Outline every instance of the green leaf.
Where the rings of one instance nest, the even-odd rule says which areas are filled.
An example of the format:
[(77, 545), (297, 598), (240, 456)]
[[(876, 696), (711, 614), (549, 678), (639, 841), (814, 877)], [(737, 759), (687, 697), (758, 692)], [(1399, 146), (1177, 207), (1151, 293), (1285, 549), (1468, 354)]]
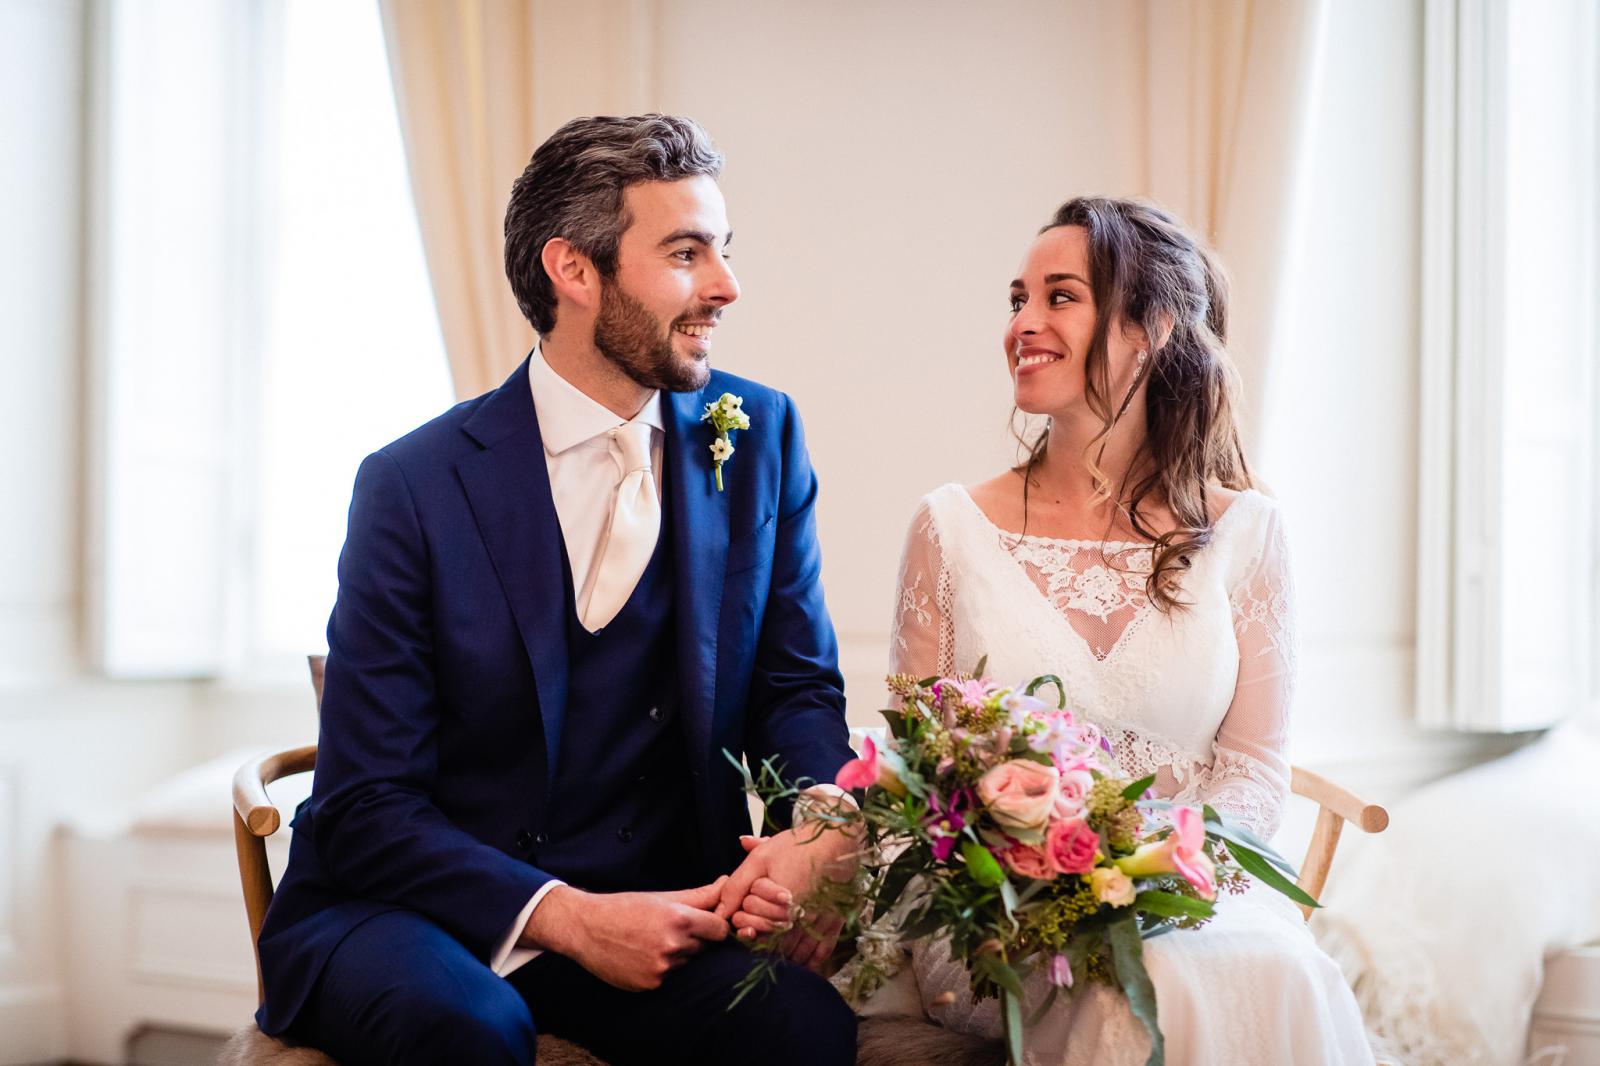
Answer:
[(1158, 1024), (1155, 991), (1142, 959), (1142, 940), (1135, 922), (1130, 918), (1110, 926), (1108, 931), (1115, 972), (1133, 1013), (1144, 1025), (1151, 1041), (1151, 1053), (1145, 1066), (1164, 1066), (1164, 1040)]
[(892, 748), (885, 746), (877, 750), (879, 762), (887, 765), (906, 787), (907, 791), (921, 799), (925, 799), (927, 795), (927, 788), (920, 775), (912, 771), (901, 754)]
[(1247, 847), (1230, 842), (1230, 852), (1239, 866), (1256, 878), (1302, 905), (1317, 908), (1321, 906), (1317, 901), (1276, 869), (1265, 859)]
[(987, 887), (995, 887), (1006, 880), (1004, 872), (992, 854), (980, 844), (970, 840), (963, 843), (962, 852), (969, 873), (976, 882)]
[(1049, 990), (1039, 1007), (1030, 1015), (1025, 1024), (1030, 1028), (1036, 1026), (1042, 1021), (1057, 998), (1061, 990), (1058, 986), (1050, 985)]
[(1050, 882), (1028, 879), (1019, 895), (1019, 905), (1026, 904), (1050, 886)]
[(1037, 690), (1047, 684), (1055, 685), (1058, 693), (1058, 709), (1064, 709), (1066, 698), (1063, 682), (1056, 675), (1050, 674), (1034, 678), (1025, 688), (1025, 694), (1032, 697)]
[(980, 956), (980, 966), (1001, 988), (1020, 1000), (1024, 994), (1020, 977), (1010, 965), (998, 956), (993, 954)]
[(744, 782), (744, 787), (747, 792), (755, 792), (755, 784), (748, 768), (743, 761), (725, 747), (722, 751), (724, 756), (734, 767), (739, 773)]
[(979, 659), (972, 672), (972, 676), (977, 679), (982, 679), (987, 665), (987, 653)]
[(880, 711), (887, 723), (891, 736), (897, 739), (904, 739), (907, 732), (907, 716), (903, 710), (885, 708)]
[(1128, 785), (1121, 793), (1123, 798), (1129, 801), (1137, 801), (1147, 789), (1152, 786), (1156, 778), (1156, 774), (1150, 774)]
[(896, 904), (920, 865), (919, 858), (915, 850), (911, 848), (902, 859), (891, 865), (883, 877), (877, 896), (873, 911), (874, 919), (879, 918)]
[(1263, 843), (1245, 828), (1221, 816), (1207, 804), (1202, 810), (1206, 825), (1211, 834), (1233, 844), (1239, 845), (1257, 853), (1292, 878), (1297, 876), (1297, 870), (1268, 845)]
[(1214, 915), (1215, 909), (1212, 903), (1185, 895), (1157, 890), (1146, 890), (1137, 895), (1132, 906), (1135, 910), (1167, 918), (1190, 916), (1200, 918), (1208, 918)]
[(1008, 879), (1003, 879), (1000, 883), (999, 887), (1005, 914), (1008, 919), (1013, 919), (1015, 910), (1019, 905), (1019, 899), (1015, 888)]
[(1023, 1066), (1023, 1029), (1021, 1008), (1022, 1004), (1020, 992), (1002, 991), (1001, 997), (1005, 1023), (1007, 1049), (1010, 1066)]

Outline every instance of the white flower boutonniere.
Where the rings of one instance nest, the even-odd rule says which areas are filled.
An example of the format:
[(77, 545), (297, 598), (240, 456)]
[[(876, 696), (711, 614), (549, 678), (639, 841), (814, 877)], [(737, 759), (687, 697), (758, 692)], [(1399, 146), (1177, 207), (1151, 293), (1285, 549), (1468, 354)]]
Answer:
[(710, 446), (714, 467), (716, 488), (719, 492), (723, 490), (722, 465), (731, 457), (735, 450), (729, 432), (750, 429), (750, 418), (742, 409), (742, 398), (725, 392), (717, 401), (705, 404), (705, 408), (701, 421), (711, 423), (718, 435)]

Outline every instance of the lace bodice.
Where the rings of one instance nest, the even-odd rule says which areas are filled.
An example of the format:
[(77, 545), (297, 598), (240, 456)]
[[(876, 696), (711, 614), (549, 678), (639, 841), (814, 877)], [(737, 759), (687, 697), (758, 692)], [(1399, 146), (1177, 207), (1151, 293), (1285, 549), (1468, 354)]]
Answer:
[(986, 654), (991, 677), (1018, 681), (1047, 672), (1063, 678), (1069, 707), (1104, 730), (1124, 771), (1136, 777), (1155, 772), (1157, 793), (1185, 802), (1206, 802), (1242, 821), (1265, 839), (1275, 832), (1288, 791), (1287, 726), (1295, 663), (1295, 632), (1286, 540), (1278, 507), (1255, 490), (1239, 494), (1216, 524), (1213, 537), (1183, 577), (1181, 598), (1189, 607), (1163, 614), (1145, 594), (1153, 555), (1147, 545), (1020, 536), (994, 526), (961, 486), (951, 484), (926, 496), (911, 522), (902, 562), (892, 643), (893, 669), (920, 676), (969, 670)]

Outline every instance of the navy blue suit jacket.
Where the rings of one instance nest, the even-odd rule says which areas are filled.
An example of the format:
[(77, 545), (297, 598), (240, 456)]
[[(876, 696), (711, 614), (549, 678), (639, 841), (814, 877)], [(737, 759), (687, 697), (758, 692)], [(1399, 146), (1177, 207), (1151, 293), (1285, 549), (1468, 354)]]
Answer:
[[(401, 907), (426, 915), (486, 962), (532, 894), (551, 877), (530, 861), (535, 832), (559, 797), (550, 793), (563, 728), (581, 728), (582, 692), (569, 691), (563, 547), (525, 362), (503, 386), (457, 407), (364, 460), (356, 478), (332, 619), (313, 794), (294, 822), (291, 858), (259, 938), (266, 997), (257, 1020), (271, 1034), (290, 1025), (339, 940), (366, 918)], [(829, 781), (849, 757), (835, 638), (823, 599), (814, 512), (817, 488), (798, 415), (787, 395), (743, 379), (715, 372), (702, 393), (663, 394), (665, 500), (672, 519), (679, 694), (701, 839), (708, 855), (707, 881), (737, 865), (748, 822), (740, 777), (721, 752), (781, 760), (789, 777)], [(741, 395), (752, 424), (724, 469), (725, 493), (714, 487), (703, 404), (726, 391)]]

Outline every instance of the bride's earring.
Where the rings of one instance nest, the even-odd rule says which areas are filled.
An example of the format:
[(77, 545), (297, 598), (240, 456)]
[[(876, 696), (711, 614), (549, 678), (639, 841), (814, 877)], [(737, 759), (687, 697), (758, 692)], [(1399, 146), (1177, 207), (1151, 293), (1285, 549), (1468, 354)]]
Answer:
[(1136, 369), (1135, 376), (1136, 379), (1142, 371), (1146, 362), (1148, 357), (1148, 353), (1146, 349), (1141, 348), (1137, 353)]

